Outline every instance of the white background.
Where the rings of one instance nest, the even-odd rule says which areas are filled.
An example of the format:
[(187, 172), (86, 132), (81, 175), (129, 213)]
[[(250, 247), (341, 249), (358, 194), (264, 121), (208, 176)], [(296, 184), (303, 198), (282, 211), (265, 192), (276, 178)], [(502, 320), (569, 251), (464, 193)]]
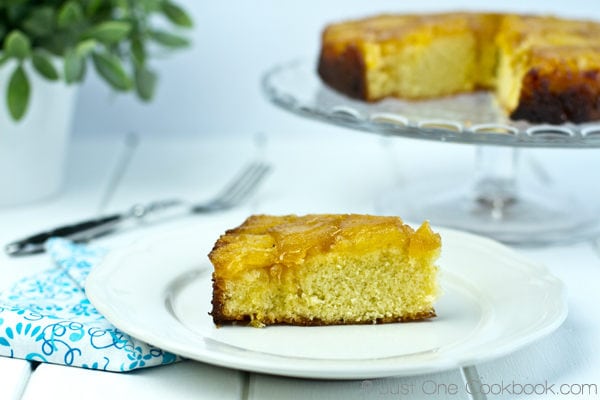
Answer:
[(121, 134), (133, 131), (142, 135), (165, 135), (252, 134), (259, 131), (274, 132), (315, 129), (314, 123), (289, 120), (299, 118), (273, 108), (263, 97), (259, 85), (260, 76), (267, 69), (277, 63), (301, 57), (309, 59), (317, 56), (320, 31), (328, 22), (382, 12), (436, 10), (474, 10), (478, 9), (558, 14), (575, 17), (600, 18), (600, 6), (597, 0), (495, 1), (386, 1), (380, 0), (278, 1), (274, 0), (246, 1), (218, 1), (178, 0), (194, 17), (195, 27), (188, 34), (194, 44), (191, 48), (154, 60), (152, 64), (161, 75), (156, 97), (151, 104), (140, 103), (132, 94), (114, 94), (93, 74), (89, 74), (80, 92), (74, 124), (76, 134), (94, 135)]

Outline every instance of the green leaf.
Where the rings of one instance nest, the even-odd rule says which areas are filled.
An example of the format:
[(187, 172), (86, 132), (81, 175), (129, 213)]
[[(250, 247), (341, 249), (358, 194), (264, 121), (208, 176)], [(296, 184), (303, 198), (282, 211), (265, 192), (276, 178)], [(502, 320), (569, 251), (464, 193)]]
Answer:
[(164, 31), (155, 30), (155, 31), (150, 32), (150, 37), (156, 42), (164, 46), (174, 48), (178, 48), (185, 47), (189, 45), (189, 41), (185, 38), (168, 32)]
[(78, 54), (75, 50), (71, 49), (66, 52), (64, 63), (64, 72), (65, 80), (68, 84), (78, 82), (83, 79), (85, 72), (85, 59)]
[[(128, 12), (130, 8), (130, 1), (128, 0), (112, 0), (112, 2), (113, 6), (118, 8), (125, 12)], [(140, 0), (135, 0), (138, 1)]]
[(152, 99), (154, 95), (157, 81), (157, 74), (144, 66), (141, 66), (135, 69), (135, 76), (136, 92), (141, 99), (145, 101), (148, 101)]
[(53, 8), (49, 6), (42, 6), (32, 10), (30, 15), (23, 22), (23, 26), (24, 30), (32, 35), (41, 37), (49, 35), (53, 32), (55, 25), (55, 12)]
[(60, 9), (58, 14), (57, 21), (58, 26), (62, 28), (66, 28), (77, 24), (83, 20), (83, 10), (81, 6), (78, 2), (73, 1), (69, 1), (64, 4)]
[(191, 28), (193, 26), (193, 22), (191, 18), (182, 8), (175, 4), (169, 1), (165, 1), (162, 6), (162, 10), (165, 15), (170, 21), (176, 25), (183, 27)]
[(145, 63), (146, 59), (146, 52), (143, 41), (138, 38), (136, 38), (131, 40), (131, 52), (133, 56), (134, 61), (139, 65), (143, 65)]
[(10, 78), (7, 93), (7, 98), (8, 108), (12, 118), (16, 121), (18, 121), (22, 119), (27, 109), (30, 96), (30, 84), (22, 65), (18, 65), (16, 69), (13, 72)]
[(94, 16), (98, 14), (98, 11), (103, 4), (103, 0), (90, 0), (87, 5), (85, 11), (87, 16), (90, 17)]
[(7, 16), (9, 21), (13, 23), (16, 21), (20, 21), (24, 19), (26, 13), (29, 7), (25, 5), (25, 1), (10, 1), (8, 5), (5, 7)]
[(97, 41), (94, 39), (85, 39), (77, 44), (76, 49), (77, 54), (81, 57), (84, 58), (88, 56), (95, 49), (97, 45)]
[(59, 77), (58, 73), (51, 60), (47, 53), (38, 50), (33, 53), (32, 58), (32, 62), (34, 67), (38, 73), (47, 79), (53, 81), (58, 79)]
[(92, 38), (106, 44), (112, 44), (120, 41), (127, 37), (132, 28), (131, 24), (129, 22), (121, 21), (109, 21), (97, 25), (89, 30), (84, 36), (87, 38)]
[(4, 47), (7, 54), (12, 57), (22, 60), (26, 58), (30, 55), (31, 49), (31, 44), (30, 39), (19, 30), (13, 30), (6, 38), (4, 43)]
[(162, 9), (162, 5), (164, 2), (164, 0), (141, 0), (143, 1), (138, 1), (138, 4), (145, 13), (153, 13)]
[(131, 90), (132, 82), (122, 66), (120, 59), (116, 56), (109, 53), (102, 53), (96, 52), (92, 54), (92, 59), (96, 70), (102, 78), (114, 88), (118, 90), (125, 91)]

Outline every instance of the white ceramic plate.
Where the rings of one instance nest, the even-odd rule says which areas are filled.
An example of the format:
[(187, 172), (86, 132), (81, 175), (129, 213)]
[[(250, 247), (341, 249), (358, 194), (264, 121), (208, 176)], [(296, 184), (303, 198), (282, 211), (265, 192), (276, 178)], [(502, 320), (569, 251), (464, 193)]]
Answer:
[(142, 240), (130, 246), (110, 253), (104, 261), (91, 272), (86, 284), (87, 294), (94, 306), (118, 328), (149, 343), (188, 358), (221, 366), (259, 372), (298, 377), (338, 379), (359, 379), (433, 372), (474, 364), (507, 354), (555, 330), (567, 316), (565, 287), (543, 267), (534, 264), (510, 249), (494, 241), (458, 231), (439, 229), (443, 240), (443, 254), (439, 261), (441, 285), (444, 293), (436, 305), (437, 318), (424, 322), (371, 325), (308, 327), (272, 326), (261, 329), (241, 326), (215, 327), (210, 316), (212, 290), (211, 281), (212, 268), (206, 256), (217, 238), (227, 226), (199, 224), (181, 230)]

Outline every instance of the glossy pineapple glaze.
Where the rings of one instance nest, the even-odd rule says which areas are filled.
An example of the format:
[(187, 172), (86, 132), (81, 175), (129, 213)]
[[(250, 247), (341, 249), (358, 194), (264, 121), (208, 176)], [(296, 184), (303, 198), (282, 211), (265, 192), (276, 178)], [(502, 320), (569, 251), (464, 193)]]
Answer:
[(223, 277), (232, 277), (250, 269), (264, 268), (291, 269), (301, 268), (307, 259), (331, 251), (349, 255), (359, 255), (374, 248), (406, 248), (410, 256), (423, 257), (439, 250), (441, 243), (439, 235), (432, 232), (428, 223), (424, 223), (417, 231), (405, 224), (400, 218), (365, 215), (329, 215), (283, 216), (258, 215), (249, 217), (240, 227), (229, 231), (218, 240), (209, 256), (212, 262), (218, 264), (217, 275)]

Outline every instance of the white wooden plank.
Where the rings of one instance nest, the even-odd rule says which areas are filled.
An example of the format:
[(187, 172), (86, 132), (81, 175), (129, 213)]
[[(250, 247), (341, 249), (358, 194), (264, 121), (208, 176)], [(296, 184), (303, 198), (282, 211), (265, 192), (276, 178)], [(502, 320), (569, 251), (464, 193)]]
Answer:
[(346, 399), (351, 400), (376, 399), (387, 400), (404, 398), (416, 400), (435, 399), (451, 399), (456, 400), (469, 399), (461, 375), (458, 370), (448, 372), (410, 377), (397, 377), (346, 381), (312, 380), (288, 378), (257, 374), (252, 374), (249, 381), (248, 398), (252, 400), (287, 399)]
[[(243, 134), (217, 139), (213, 137), (174, 137), (168, 141), (152, 138), (142, 142), (109, 206), (110, 210), (124, 209), (133, 203), (174, 196), (191, 200), (208, 198), (217, 192), (238, 170), (246, 161), (260, 157), (276, 166), (258, 195), (259, 211), (276, 213), (337, 212), (372, 212), (377, 198), (395, 188), (396, 183), (408, 175), (419, 181), (440, 167), (435, 163), (423, 163), (423, 154), (434, 154), (436, 162), (449, 165), (443, 171), (449, 176), (456, 175), (458, 171), (468, 171), (474, 153), (467, 147), (456, 147), (449, 153), (438, 143), (429, 143), (432, 150), (417, 141), (398, 140), (393, 142), (377, 136), (351, 131), (344, 131), (327, 134), (317, 130), (300, 134), (278, 132), (258, 134), (247, 132)], [(460, 162), (450, 162), (456, 156)]]
[(7, 400), (15, 400), (20, 399), (29, 379), (31, 372), (30, 364), (27, 361), (0, 357), (0, 374), (1, 378), (0, 391), (0, 399)]
[(88, 400), (127, 399), (161, 400), (166, 399), (174, 399), (239, 400), (242, 390), (240, 372), (189, 361), (185, 361), (171, 365), (139, 370), (127, 373), (116, 373), (47, 364), (40, 365), (33, 373), (22, 400), (54, 399), (67, 400), (78, 400), (84, 398)]
[[(259, 149), (255, 144), (255, 137), (251, 134), (245, 136), (224, 138), (208, 137), (171, 137), (166, 141), (162, 138), (140, 136), (140, 141), (126, 170), (113, 194), (105, 205), (104, 213), (121, 212), (126, 211), (135, 204), (144, 204), (155, 200), (176, 199), (193, 202), (208, 200), (223, 188), (226, 183), (237, 173), (244, 164), (258, 157)], [(252, 210), (256, 210), (257, 193), (254, 199), (243, 206), (223, 213), (191, 216), (185, 213), (180, 215), (167, 212), (172, 218), (153, 217), (139, 222), (141, 226), (133, 224), (115, 234), (100, 239), (95, 242), (110, 249), (126, 245), (139, 238), (187, 225), (196, 219), (211, 220), (217, 218), (227, 218), (234, 224), (239, 224)]]
[(248, 136), (230, 137), (219, 140), (213, 137), (172, 137), (169, 141), (159, 138), (142, 138), (117, 190), (108, 205), (108, 209), (116, 211), (126, 209), (133, 204), (168, 198), (179, 198), (192, 201), (206, 199), (222, 188), (228, 178), (233, 177), (242, 165), (256, 157), (252, 133)]
[[(385, 138), (353, 131), (343, 131), (327, 134), (317, 131), (301, 134), (271, 135), (265, 152), (278, 168), (273, 175), (273, 187), (278, 190), (265, 193), (264, 211), (273, 213), (346, 212), (373, 213), (378, 202), (392, 191), (401, 190), (407, 182), (421, 182), (429, 178), (433, 171), (441, 172), (443, 178), (454, 177), (469, 168), (473, 153), (470, 148), (455, 146), (450, 153), (436, 142), (422, 142), (397, 138)], [(393, 214), (395, 210), (377, 210)]]

